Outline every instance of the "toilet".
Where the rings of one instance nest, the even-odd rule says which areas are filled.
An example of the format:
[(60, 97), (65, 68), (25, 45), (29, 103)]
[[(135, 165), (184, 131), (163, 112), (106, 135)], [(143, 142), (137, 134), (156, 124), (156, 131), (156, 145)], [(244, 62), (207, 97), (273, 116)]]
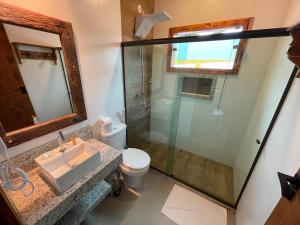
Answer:
[(101, 129), (100, 133), (101, 141), (106, 144), (121, 151), (123, 156), (123, 161), (120, 165), (120, 169), (126, 180), (128, 187), (136, 189), (140, 189), (142, 186), (142, 176), (148, 172), (150, 165), (150, 157), (145, 151), (135, 148), (125, 148), (126, 144), (126, 124), (120, 123), (116, 125), (112, 125), (111, 119), (106, 117), (106, 118), (101, 119)]

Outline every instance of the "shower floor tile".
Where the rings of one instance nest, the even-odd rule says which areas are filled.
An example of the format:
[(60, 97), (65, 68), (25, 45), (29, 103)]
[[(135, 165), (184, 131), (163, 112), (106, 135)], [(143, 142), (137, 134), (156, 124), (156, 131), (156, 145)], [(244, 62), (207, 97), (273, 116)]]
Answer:
[[(172, 175), (179, 180), (192, 186), (201, 191), (231, 204), (235, 203), (234, 202), (233, 177), (233, 171), (231, 167), (222, 164), (188, 152), (180, 149), (175, 149), (174, 155), (174, 159), (172, 165)], [(137, 144), (135, 147), (145, 150), (150, 155), (151, 159), (151, 166), (161, 171), (166, 173), (167, 171), (168, 146), (166, 144), (145, 142)]]

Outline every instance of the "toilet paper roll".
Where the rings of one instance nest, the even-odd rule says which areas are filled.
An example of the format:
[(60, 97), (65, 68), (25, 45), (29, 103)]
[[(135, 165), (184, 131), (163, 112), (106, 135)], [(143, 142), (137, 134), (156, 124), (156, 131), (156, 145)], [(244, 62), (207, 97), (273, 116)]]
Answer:
[(101, 119), (102, 129), (108, 132), (112, 130), (112, 121), (110, 117), (104, 117), (102, 118)]
[(105, 117), (101, 118), (102, 125), (104, 126), (108, 126), (112, 124), (112, 121), (110, 117)]

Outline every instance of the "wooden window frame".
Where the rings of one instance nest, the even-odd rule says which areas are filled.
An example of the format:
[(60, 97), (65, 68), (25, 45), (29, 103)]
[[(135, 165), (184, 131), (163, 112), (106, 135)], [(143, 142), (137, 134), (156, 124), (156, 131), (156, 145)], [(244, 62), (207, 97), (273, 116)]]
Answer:
[[(242, 39), (239, 44), (239, 45), (235, 59), (233, 68), (229, 70), (221, 69), (212, 69), (190, 68), (178, 68), (172, 67), (172, 48), (173, 50), (172, 44), (168, 44), (167, 61), (167, 72), (174, 72), (195, 73), (200, 74), (223, 75), (227, 74), (232, 75), (238, 75), (239, 70), (241, 65), (242, 58), (247, 44), (247, 39)], [(253, 23), (254, 17), (250, 17), (248, 18), (244, 18), (228, 20), (214, 22), (198, 24), (183, 26), (177, 27), (173, 27), (169, 29), (169, 38), (173, 38), (177, 33), (188, 32), (199, 31), (213, 29), (227, 28), (235, 26), (242, 26), (244, 31), (250, 30)]]
[(28, 28), (51, 33), (58, 34), (60, 37), (62, 49), (64, 53), (64, 58), (71, 94), (73, 106), (73, 113), (60, 117), (35, 125), (9, 132), (5, 132), (0, 120), (0, 135), (9, 147), (15, 146), (25, 142), (44, 135), (80, 122), (87, 119), (83, 93), (76, 50), (72, 27), (71, 23), (54, 18), (11, 5), (1, 2), (0, 3), (0, 23), (4, 23)]

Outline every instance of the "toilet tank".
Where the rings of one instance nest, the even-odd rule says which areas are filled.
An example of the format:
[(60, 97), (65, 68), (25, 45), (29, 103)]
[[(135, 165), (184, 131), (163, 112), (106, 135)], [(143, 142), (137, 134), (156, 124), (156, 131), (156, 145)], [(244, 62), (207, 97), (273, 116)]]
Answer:
[(101, 130), (100, 134), (102, 142), (116, 149), (117, 149), (121, 150), (125, 148), (126, 144), (126, 124), (120, 123), (121, 124), (113, 125), (111, 131), (109, 131)]

